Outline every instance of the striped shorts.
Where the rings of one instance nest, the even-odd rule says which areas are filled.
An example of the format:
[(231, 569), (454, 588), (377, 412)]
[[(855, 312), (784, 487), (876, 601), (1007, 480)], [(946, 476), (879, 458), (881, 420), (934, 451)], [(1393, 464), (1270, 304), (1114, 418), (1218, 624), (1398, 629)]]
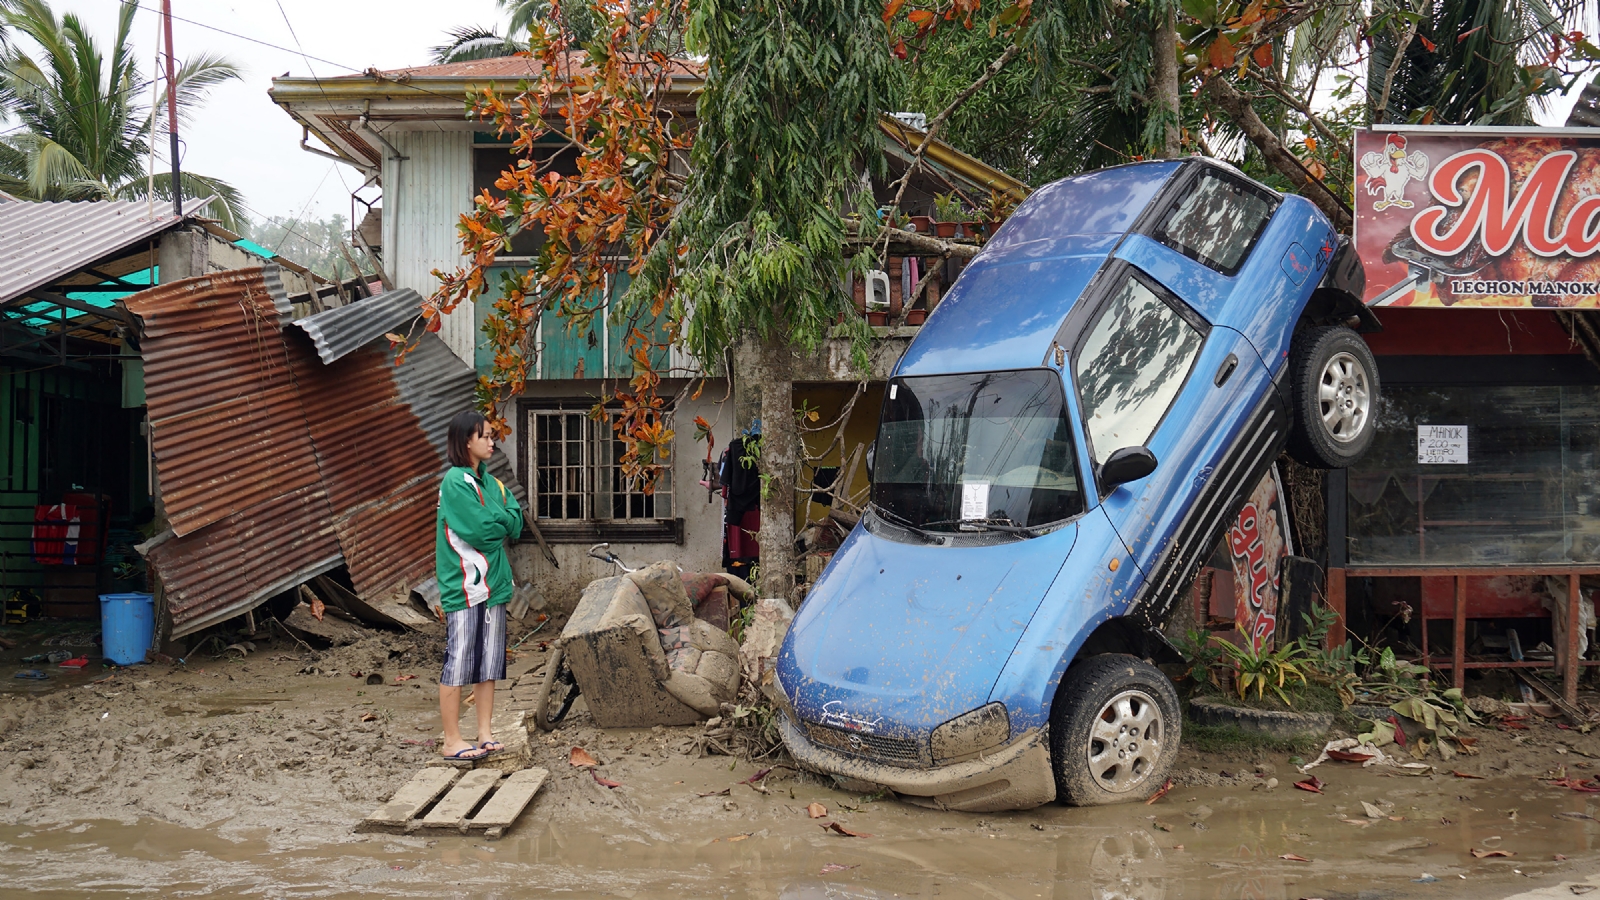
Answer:
[(447, 644), (440, 684), (444, 686), (464, 686), (504, 679), (506, 666), (506, 604), (489, 605), (479, 604), (459, 611), (446, 613)]

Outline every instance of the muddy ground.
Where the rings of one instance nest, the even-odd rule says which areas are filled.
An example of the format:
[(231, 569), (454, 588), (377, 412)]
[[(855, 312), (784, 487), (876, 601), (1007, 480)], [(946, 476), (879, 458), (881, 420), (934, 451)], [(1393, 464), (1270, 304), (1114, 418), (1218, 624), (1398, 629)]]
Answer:
[[(535, 761), (553, 775), (514, 829), (502, 840), (355, 835), (353, 826), (430, 759), (438, 729), (435, 685), (440, 647), (416, 636), (376, 634), (353, 646), (316, 653), (285, 639), (259, 640), (249, 655), (197, 653), (177, 662), (75, 673), (50, 667), (47, 683), (12, 680), (18, 657), (93, 638), (54, 630), (0, 656), (0, 842), (0, 893), (40, 896), (503, 897), (556, 893), (578, 897), (859, 897), (1107, 898), (1496, 897), (1587, 881), (1600, 870), (1600, 797), (1546, 785), (1547, 776), (1600, 773), (1600, 731), (1587, 735), (1538, 721), (1526, 732), (1473, 728), (1481, 753), (1456, 759), (1431, 776), (1409, 777), (1334, 762), (1314, 770), (1327, 785), (1320, 796), (1289, 787), (1298, 776), (1283, 753), (1246, 749), (1181, 755), (1177, 788), (1157, 802), (1096, 809), (1047, 808), (1011, 814), (943, 813), (843, 792), (813, 777), (780, 767), (764, 780), (769, 794), (740, 783), (762, 766), (701, 752), (703, 728), (599, 730), (579, 707), (554, 735), (534, 734)], [(614, 790), (567, 763), (574, 745), (593, 753)], [(536, 673), (543, 656), (535, 638), (520, 648), (512, 673)], [(829, 821), (867, 836), (851, 838), (818, 827)], [(813, 820), (805, 810), (815, 801), (828, 816)], [(1515, 854), (1475, 858), (1473, 848)], [(1363, 800), (1384, 814), (1369, 818)]]

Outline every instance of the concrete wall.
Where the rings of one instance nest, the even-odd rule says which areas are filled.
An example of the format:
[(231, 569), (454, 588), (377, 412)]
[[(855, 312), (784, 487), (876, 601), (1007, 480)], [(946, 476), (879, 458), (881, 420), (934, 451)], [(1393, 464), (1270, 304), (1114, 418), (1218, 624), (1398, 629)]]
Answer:
[[(472, 133), (465, 131), (386, 131), (385, 136), (407, 159), (384, 158), (382, 176), (384, 188), (383, 253), (386, 269), (397, 286), (413, 288), (427, 298), (439, 287), (433, 270), (452, 271), (461, 263), (456, 225), (461, 215), (472, 210)], [(475, 318), (470, 301), (447, 317), (439, 336), (470, 366), (474, 363)]]
[[(719, 494), (708, 499), (707, 490), (699, 484), (707, 444), (694, 441), (694, 418), (700, 416), (712, 425), (716, 441), (712, 457), (719, 457), (733, 436), (731, 401), (722, 403), (727, 384), (719, 380), (706, 383), (699, 400), (685, 399), (674, 416), (673, 467), (673, 516), (684, 518), (684, 544), (612, 542), (612, 549), (631, 566), (670, 558), (687, 571), (721, 571), (721, 521), (723, 505)], [(515, 546), (512, 561), (518, 578), (535, 581), (551, 608), (571, 611), (588, 582), (613, 574), (610, 565), (586, 557), (589, 542), (552, 545), (560, 567), (551, 567), (531, 538)], [(523, 396), (529, 399), (580, 399), (608, 395), (616, 382), (593, 380), (530, 383)], [(501, 446), (516, 456), (526, 452), (517, 434)], [(666, 381), (661, 388), (662, 397), (671, 397), (683, 384), (679, 381)]]

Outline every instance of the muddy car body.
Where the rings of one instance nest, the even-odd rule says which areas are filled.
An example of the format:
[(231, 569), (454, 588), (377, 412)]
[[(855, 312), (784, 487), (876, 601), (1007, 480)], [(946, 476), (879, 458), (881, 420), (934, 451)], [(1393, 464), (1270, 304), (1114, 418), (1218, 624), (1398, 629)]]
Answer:
[(1176, 751), (1181, 726), (1172, 684), (1152, 665), (1177, 657), (1157, 630), (1227, 525), (1285, 445), (1301, 460), (1324, 468), (1350, 464), (1370, 443), (1377, 386), (1372, 356), (1354, 329), (1377, 325), (1361, 303), (1363, 272), (1351, 249), (1307, 200), (1275, 193), (1227, 167), (1196, 159), (1142, 163), (1094, 172), (1048, 185), (1027, 200), (967, 269), (904, 354), (888, 386), (873, 455), (873, 503), (809, 593), (785, 639), (775, 673), (787, 706), (780, 726), (787, 747), (801, 763), (853, 787), (886, 787), (913, 800), (973, 811), (1032, 807), (1056, 799), (1084, 805), (1142, 798), (1157, 788)]

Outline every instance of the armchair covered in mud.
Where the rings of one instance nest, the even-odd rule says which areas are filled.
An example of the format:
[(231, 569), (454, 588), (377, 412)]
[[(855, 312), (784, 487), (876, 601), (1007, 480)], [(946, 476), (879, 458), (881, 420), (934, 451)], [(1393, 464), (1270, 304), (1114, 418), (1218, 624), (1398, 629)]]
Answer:
[[(739, 646), (721, 627), (695, 615), (696, 607), (685, 587), (685, 580), (701, 594), (741, 598), (754, 597), (749, 585), (736, 577), (683, 574), (668, 560), (631, 573), (590, 582), (558, 640), (596, 723), (603, 728), (690, 724), (718, 714), (721, 703), (734, 700), (740, 683)], [(718, 581), (710, 590), (704, 590), (707, 577)]]

